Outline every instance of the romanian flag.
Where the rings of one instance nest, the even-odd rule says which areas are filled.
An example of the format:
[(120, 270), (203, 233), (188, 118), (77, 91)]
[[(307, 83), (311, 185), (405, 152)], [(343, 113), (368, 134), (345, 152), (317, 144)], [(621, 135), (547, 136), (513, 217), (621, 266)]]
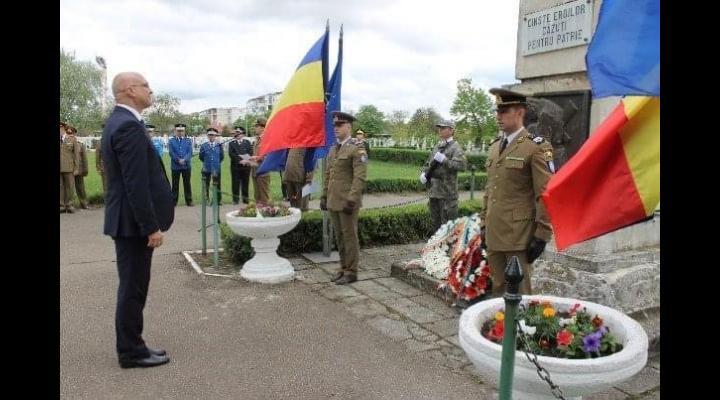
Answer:
[(260, 156), (270, 153), (258, 169), (257, 174), (279, 169), (277, 162), (284, 164), (284, 157), (270, 157), (271, 152), (281, 151), (275, 155), (284, 154), (287, 148), (301, 148), (321, 146), (325, 144), (325, 101), (324, 88), (326, 80), (329, 28), (326, 31), (308, 52), (300, 63), (286, 87), (268, 119), (258, 152)]
[(651, 217), (659, 204), (660, 192), (660, 119), (659, 0), (635, 0), (629, 1), (603, 0), (596, 31), (588, 48), (586, 62), (594, 98), (613, 95), (626, 96), (595, 131), (576, 154), (551, 178), (542, 196), (553, 226), (558, 250), (562, 250), (573, 244), (605, 234)]
[(625, 97), (590, 137), (582, 147), (550, 180), (542, 196), (553, 226), (558, 250), (562, 250), (573, 244), (595, 237), (640, 221), (652, 216), (660, 201), (660, 97)]

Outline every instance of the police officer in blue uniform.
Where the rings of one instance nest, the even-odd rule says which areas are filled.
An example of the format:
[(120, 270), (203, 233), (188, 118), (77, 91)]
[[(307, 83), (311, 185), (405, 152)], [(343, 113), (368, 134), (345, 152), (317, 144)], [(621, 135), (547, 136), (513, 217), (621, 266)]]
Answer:
[(171, 137), (168, 144), (171, 161), (172, 187), (173, 196), (175, 205), (177, 205), (179, 194), (179, 181), (181, 175), (183, 180), (184, 195), (187, 206), (193, 206), (191, 186), (191, 169), (192, 143), (191, 139), (185, 136), (186, 125), (181, 123), (175, 124), (175, 136)]
[(150, 124), (146, 124), (145, 126), (156, 152), (161, 159), (164, 149), (164, 144), (162, 138), (157, 135), (155, 126)]
[[(218, 190), (220, 190), (220, 177), (221, 163), (224, 157), (222, 145), (216, 141), (219, 132), (213, 127), (207, 129), (208, 142), (201, 144), (199, 152), (199, 158), (203, 163), (202, 170), (202, 174), (205, 185), (205, 196), (209, 203), (210, 200), (209, 194), (210, 180), (211, 176), (213, 183), (217, 185)], [(218, 204), (221, 204), (221, 196), (218, 192)]]

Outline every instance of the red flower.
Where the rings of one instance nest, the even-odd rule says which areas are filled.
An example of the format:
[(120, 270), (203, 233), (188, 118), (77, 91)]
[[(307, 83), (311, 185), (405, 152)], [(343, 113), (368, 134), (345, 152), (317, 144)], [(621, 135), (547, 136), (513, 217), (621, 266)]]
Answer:
[(496, 322), (493, 327), (490, 331), (489, 333), (490, 339), (496, 340), (500, 340), (503, 338), (504, 332), (504, 322)]
[(476, 286), (483, 289), (487, 289), (488, 284), (487, 277), (483, 275), (483, 276), (478, 277), (476, 281)]
[(540, 302), (536, 300), (532, 300), (529, 302), (529, 306), (532, 307), (536, 306), (540, 304)]
[(572, 341), (574, 337), (572, 333), (565, 329), (561, 330), (563, 331), (558, 332), (556, 338), (558, 345), (563, 346), (568, 346)]
[(600, 317), (596, 315), (591, 321), (593, 325), (596, 329), (601, 327), (603, 325), (603, 321)]

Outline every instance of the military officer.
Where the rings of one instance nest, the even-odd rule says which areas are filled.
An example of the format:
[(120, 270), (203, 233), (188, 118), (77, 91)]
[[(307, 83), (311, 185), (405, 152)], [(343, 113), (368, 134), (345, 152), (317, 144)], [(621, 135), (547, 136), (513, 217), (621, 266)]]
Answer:
[(182, 175), (185, 201), (188, 206), (193, 206), (191, 184), (191, 161), (193, 150), (193, 144), (191, 139), (186, 137), (186, 125), (181, 123), (175, 124), (175, 136), (169, 138), (168, 145), (171, 162), (172, 191), (175, 205), (177, 205), (179, 194), (179, 186), (180, 178)]
[(520, 289), (522, 294), (531, 294), (532, 263), (544, 250), (546, 243), (552, 237), (552, 229), (545, 209), (540, 197), (554, 171), (552, 146), (541, 137), (530, 134), (522, 124), (527, 108), (527, 98), (522, 94), (503, 89), (494, 88), (489, 91), (495, 95), (497, 123), (502, 135), (490, 144), (486, 165), (488, 180), (484, 196), (484, 209), (481, 215), (483, 235), (486, 240), (488, 263), (490, 264), (494, 296), (502, 296), (505, 290), (504, 270), (512, 256), (517, 256), (523, 269), (524, 277)]
[[(106, 191), (107, 185), (107, 180), (104, 168), (104, 164), (102, 156), (102, 137), (98, 140), (93, 140), (93, 146), (95, 150), (95, 165), (97, 173), (100, 175), (102, 184), (103, 196), (104, 197)], [(102, 127), (104, 130), (104, 123)]]
[(66, 123), (60, 122), (60, 212), (74, 213), (74, 208), (73, 204), (75, 188), (75, 181), (74, 177), (80, 173), (80, 163), (81, 163), (79, 146), (77, 142), (72, 136), (67, 134), (70, 129), (75, 129)]
[(313, 171), (305, 173), (304, 158), (306, 151), (304, 148), (289, 149), (286, 161), (285, 170), (283, 176), (283, 183), (286, 187), (290, 203), (292, 207), (300, 208), (302, 212), (308, 209), (309, 196), (302, 197), (302, 190), (303, 186), (312, 182), (313, 178)]
[(258, 176), (256, 173), (257, 168), (262, 162), (264, 157), (257, 156), (267, 120), (265, 118), (261, 117), (256, 120), (254, 127), (256, 138), (253, 148), (253, 156), (248, 160), (240, 162), (243, 165), (247, 165), (251, 166), (251, 175), (253, 180), (253, 184), (255, 201), (259, 203), (268, 203), (271, 198), (270, 186), (271, 182), (271, 177), (269, 173)]
[(458, 182), (457, 173), (466, 169), (467, 159), (461, 147), (454, 138), (454, 122), (447, 120), (436, 123), (437, 131), (441, 139), (432, 150), (420, 176), (420, 181), (424, 184), (429, 186), (429, 206), (432, 222), (432, 232), (437, 231), (442, 224), (458, 217)]
[(221, 164), (224, 158), (224, 153), (222, 144), (215, 142), (218, 135), (217, 129), (211, 127), (207, 129), (208, 142), (203, 143), (200, 147), (199, 152), (199, 158), (203, 164), (201, 172), (205, 183), (205, 197), (208, 202), (212, 199), (209, 197), (210, 179), (212, 178), (213, 184), (217, 186), (218, 191), (217, 196), (217, 203), (221, 205), (221, 183)]
[(332, 222), (341, 263), (341, 268), (332, 280), (339, 285), (349, 284), (357, 280), (359, 257), (359, 242), (357, 230), (358, 214), (362, 204), (362, 195), (365, 184), (367, 169), (367, 155), (362, 143), (350, 137), (352, 128), (352, 122), (357, 119), (350, 114), (344, 112), (336, 111), (332, 113), (337, 142), (330, 150), (327, 160), (327, 167), (325, 172), (323, 192), (320, 203), (321, 209), (328, 210)]
[(369, 158), (369, 152), (370, 154), (369, 148), (369, 144), (366, 139), (365, 137), (365, 133), (362, 129), (358, 129), (355, 133), (355, 139), (362, 142), (365, 150)]
[(251, 156), (253, 152), (252, 144), (245, 138), (245, 129), (241, 126), (235, 126), (234, 140), (231, 141), (228, 146), (228, 151), (230, 158), (231, 166), (230, 164), (233, 204), (239, 204), (240, 196), (240, 189), (242, 192), (242, 199), (243, 203), (247, 204), (249, 200), (249, 188), (250, 167), (246, 165), (240, 164), (243, 160), (242, 155)]
[(80, 155), (80, 163), (78, 167), (79, 173), (74, 176), (74, 183), (75, 189), (80, 205), (81, 209), (88, 209), (88, 202), (84, 182), (84, 178), (89, 174), (86, 150), (86, 146), (82, 142), (78, 141), (76, 136), (77, 130), (73, 127), (68, 127), (67, 134), (73, 138), (77, 143)]

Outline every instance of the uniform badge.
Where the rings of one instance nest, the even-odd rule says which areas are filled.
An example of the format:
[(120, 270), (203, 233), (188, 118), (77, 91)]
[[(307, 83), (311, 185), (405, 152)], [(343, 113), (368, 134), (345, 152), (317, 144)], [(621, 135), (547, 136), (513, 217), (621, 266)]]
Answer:
[(552, 161), (554, 157), (553, 156), (552, 151), (549, 151), (549, 150), (544, 153), (544, 157), (546, 161)]
[(537, 136), (532, 139), (535, 143), (539, 144), (543, 142), (544, 139), (541, 136)]

